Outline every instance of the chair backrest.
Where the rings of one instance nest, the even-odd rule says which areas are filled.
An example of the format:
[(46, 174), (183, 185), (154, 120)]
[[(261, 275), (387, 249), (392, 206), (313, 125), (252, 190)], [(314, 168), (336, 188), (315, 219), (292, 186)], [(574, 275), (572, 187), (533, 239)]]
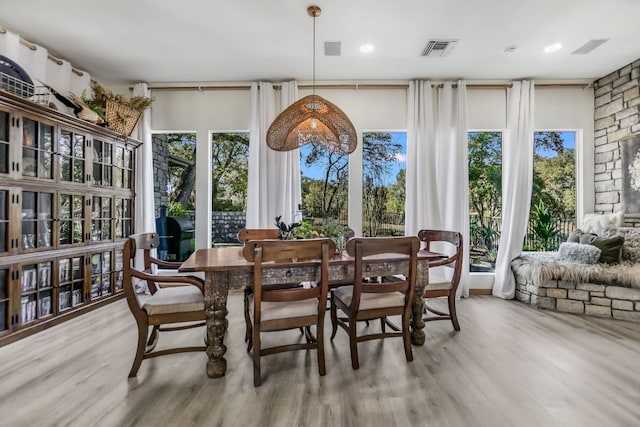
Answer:
[[(284, 240), (253, 240), (246, 243), (243, 254), (248, 261), (254, 262), (254, 303), (256, 319), (259, 322), (259, 316), (261, 301), (277, 302), (294, 301), (307, 299), (318, 298), (319, 309), (325, 310), (328, 288), (328, 276), (329, 260), (335, 253), (335, 244), (331, 239), (322, 238), (318, 239)], [(280, 269), (269, 270), (263, 263), (273, 261), (287, 262), (295, 259), (301, 265), (319, 267), (319, 277), (314, 274), (305, 277), (289, 274)], [(317, 286), (309, 288), (263, 289), (262, 284), (265, 279), (275, 279), (280, 283), (307, 281), (315, 281)], [(268, 277), (272, 274), (280, 274), (276, 277)]]
[(428, 266), (432, 267), (445, 266), (453, 269), (453, 274), (451, 279), (453, 292), (455, 292), (460, 280), (464, 247), (462, 234), (459, 232), (443, 230), (420, 230), (417, 237), (426, 244), (425, 248), (427, 251), (440, 252), (439, 248), (433, 248), (433, 243), (445, 243), (453, 246), (454, 250), (452, 255), (444, 257), (438, 260), (431, 261)]
[(240, 230), (237, 237), (240, 242), (246, 242), (250, 240), (278, 239), (279, 239), (280, 235), (279, 229), (275, 228), (271, 229), (245, 229)]
[[(409, 237), (362, 237), (350, 239), (347, 243), (346, 252), (355, 258), (354, 287), (351, 309), (357, 311), (359, 306), (362, 293), (376, 293), (401, 292), (405, 293), (405, 309), (409, 311), (413, 296), (417, 274), (417, 254), (420, 248), (420, 240), (414, 236)], [(378, 260), (386, 258), (399, 256), (407, 258), (406, 269), (404, 273), (405, 279), (391, 282), (375, 283), (367, 283), (367, 261), (374, 262), (377, 255)]]

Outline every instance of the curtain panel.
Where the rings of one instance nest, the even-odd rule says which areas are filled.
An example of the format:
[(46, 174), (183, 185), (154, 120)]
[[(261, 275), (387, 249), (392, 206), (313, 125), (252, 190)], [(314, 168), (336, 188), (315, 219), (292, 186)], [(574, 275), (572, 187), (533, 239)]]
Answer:
[(465, 243), (464, 258), (458, 296), (468, 296), (469, 244), (468, 159), (467, 152), (467, 107), (466, 84), (463, 80), (456, 82), (457, 88), (453, 88), (453, 82), (445, 82), (441, 88), (434, 87), (431, 82), (418, 80), (409, 82), (408, 96), (407, 155), (405, 216), (405, 235), (416, 235), (420, 229), (443, 229), (461, 232)]
[(513, 299), (515, 295), (515, 281), (510, 265), (512, 260), (522, 252), (522, 247), (527, 230), (532, 189), (533, 171), (534, 112), (535, 88), (532, 81), (513, 82), (513, 86), (507, 89), (507, 131), (503, 142), (502, 167), (502, 216), (501, 235), (496, 262), (494, 286), (492, 291), (494, 296), (506, 299)]

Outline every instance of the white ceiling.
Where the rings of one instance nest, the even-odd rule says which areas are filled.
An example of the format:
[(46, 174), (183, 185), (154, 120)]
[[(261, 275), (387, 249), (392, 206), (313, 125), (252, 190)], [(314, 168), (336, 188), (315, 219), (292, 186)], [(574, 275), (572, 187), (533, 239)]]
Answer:
[[(395, 81), (415, 78), (485, 80), (502, 80), (528, 78), (539, 80), (594, 80), (640, 58), (640, 0), (317, 0), (323, 12), (317, 20), (317, 44), (316, 77), (318, 81)], [(0, 24), (29, 41), (47, 48), (51, 54), (70, 61), (74, 67), (88, 71), (94, 78), (111, 82), (222, 82), (295, 79), (309, 82), (312, 77), (312, 20), (305, 11), (315, 0), (100, 0), (0, 0)], [(425, 58), (419, 56), (427, 41), (433, 38), (460, 39), (457, 45), (447, 58)], [(571, 55), (573, 51), (591, 39), (610, 39), (588, 55)], [(323, 56), (324, 41), (342, 41), (342, 56)], [(542, 53), (545, 45), (561, 42), (564, 49), (550, 54)], [(358, 51), (363, 43), (373, 44), (376, 50), (367, 56)], [(510, 46), (517, 46), (515, 53), (508, 56), (503, 51)]]

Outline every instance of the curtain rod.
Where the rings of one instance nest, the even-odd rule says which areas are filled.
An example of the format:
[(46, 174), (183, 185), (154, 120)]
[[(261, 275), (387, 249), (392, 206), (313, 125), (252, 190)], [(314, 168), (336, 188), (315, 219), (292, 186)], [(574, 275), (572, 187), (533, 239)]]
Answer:
[[(38, 49), (37, 45), (26, 40), (20, 37), (19, 41), (22, 45), (33, 51)], [(48, 59), (55, 63), (59, 65), (63, 64), (62, 60), (48, 53)], [(84, 72), (72, 67), (71, 70), (73, 73), (81, 77), (84, 75)], [(5, 34), (8, 32), (4, 27), (0, 26), (0, 34)]]
[[(361, 84), (357, 83), (343, 84), (324, 84), (320, 83), (315, 85), (316, 88), (331, 89), (351, 89), (355, 90), (362, 89), (408, 89), (409, 83), (382, 83), (378, 84), (374, 83), (365, 83)], [(246, 84), (226, 85), (209, 85), (187, 86), (150, 86), (149, 89), (159, 91), (167, 90), (174, 91), (200, 91), (200, 92), (212, 90), (235, 90), (250, 89), (251, 84), (247, 83)], [(570, 88), (575, 87), (584, 89), (592, 86), (592, 83), (540, 83), (535, 85), (536, 88), (553, 87), (561, 87)], [(466, 88), (493, 89), (499, 89), (512, 87), (512, 83), (491, 83), (483, 84), (479, 83), (477, 84), (467, 84)], [(311, 89), (313, 86), (309, 84), (299, 84), (298, 89)], [(443, 83), (436, 83), (432, 87), (442, 87)], [(280, 84), (274, 84), (274, 88), (280, 88)], [(455, 88), (457, 84), (451, 85)]]

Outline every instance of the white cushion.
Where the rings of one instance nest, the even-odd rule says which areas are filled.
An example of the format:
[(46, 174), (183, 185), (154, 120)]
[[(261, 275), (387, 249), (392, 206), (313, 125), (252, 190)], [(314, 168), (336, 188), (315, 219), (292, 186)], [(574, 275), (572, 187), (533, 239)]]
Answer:
[(201, 291), (195, 286), (180, 286), (176, 287), (161, 288), (144, 302), (143, 309), (150, 315), (167, 314), (198, 311), (204, 311), (204, 300)]
[[(400, 292), (392, 292), (388, 293), (362, 293), (360, 301), (359, 310), (364, 310), (395, 307), (403, 307), (405, 302), (405, 295)], [(349, 306), (351, 303), (353, 295), (353, 286), (342, 286), (333, 291), (336, 297), (340, 299), (345, 305)]]
[[(315, 299), (309, 299), (297, 301), (277, 302), (271, 302), (261, 301), (261, 321), (288, 318), (311, 316), (316, 316), (318, 313), (318, 300), (314, 298)], [(250, 310), (250, 314), (253, 315), (254, 295), (250, 295), (249, 298)]]
[(601, 234), (604, 229), (611, 226), (622, 226), (624, 223), (624, 213), (621, 211), (605, 214), (588, 213), (584, 215), (582, 226), (581, 228), (584, 232), (589, 233)]

